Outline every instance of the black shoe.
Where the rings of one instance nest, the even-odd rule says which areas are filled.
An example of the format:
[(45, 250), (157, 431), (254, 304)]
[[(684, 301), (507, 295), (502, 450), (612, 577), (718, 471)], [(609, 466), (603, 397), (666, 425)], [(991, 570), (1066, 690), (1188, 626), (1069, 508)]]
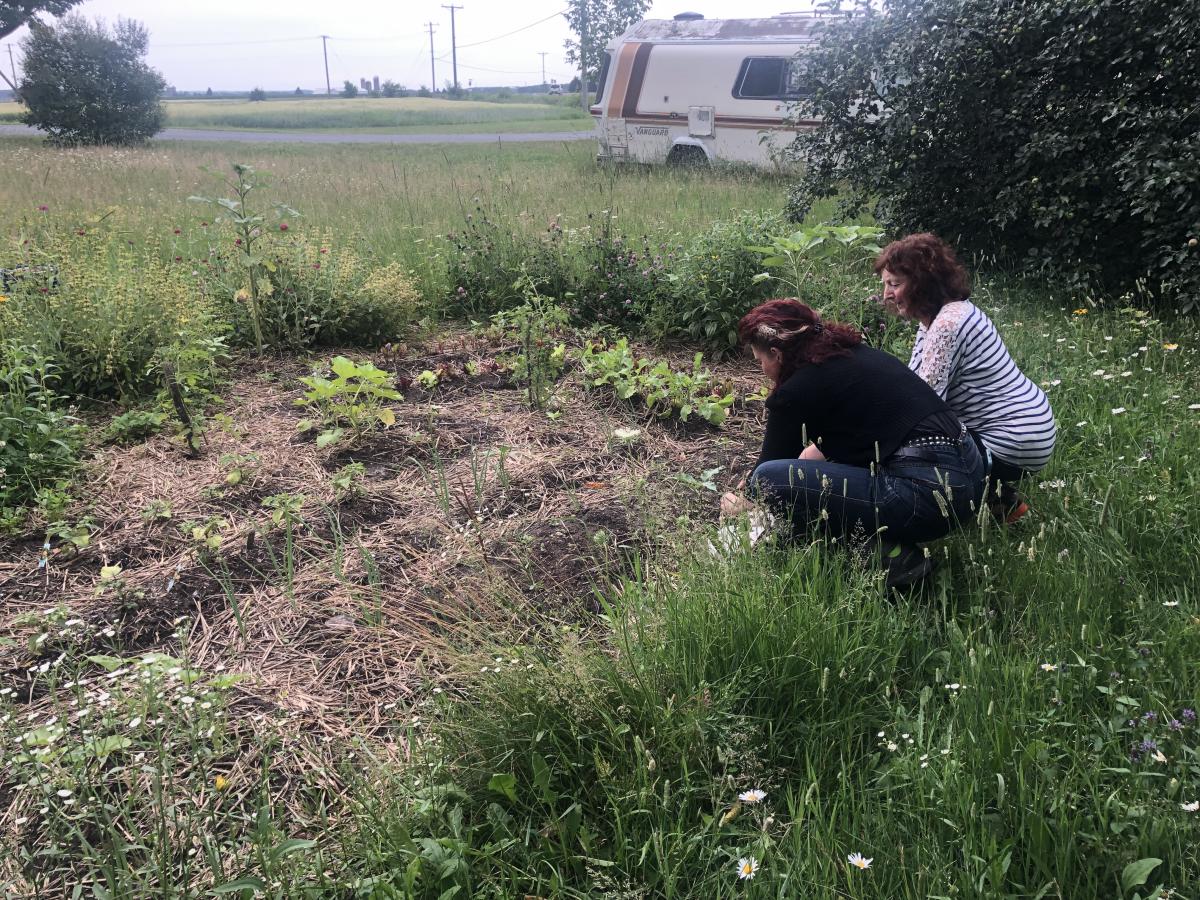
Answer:
[(889, 593), (893, 590), (905, 591), (921, 582), (936, 569), (937, 563), (935, 559), (926, 555), (924, 550), (914, 545), (895, 544), (886, 541), (881, 544), (882, 562), (886, 570), (885, 587)]

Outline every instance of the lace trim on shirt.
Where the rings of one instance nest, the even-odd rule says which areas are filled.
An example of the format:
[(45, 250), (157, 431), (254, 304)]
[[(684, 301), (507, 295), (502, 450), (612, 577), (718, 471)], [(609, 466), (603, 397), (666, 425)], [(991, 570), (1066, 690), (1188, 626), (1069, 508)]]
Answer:
[(919, 359), (914, 358), (915, 368), (918, 375), (935, 390), (942, 399), (946, 399), (948, 390), (957, 362), (958, 339), (960, 327), (972, 310), (972, 305), (967, 301), (953, 301), (943, 306), (928, 329), (922, 328)]

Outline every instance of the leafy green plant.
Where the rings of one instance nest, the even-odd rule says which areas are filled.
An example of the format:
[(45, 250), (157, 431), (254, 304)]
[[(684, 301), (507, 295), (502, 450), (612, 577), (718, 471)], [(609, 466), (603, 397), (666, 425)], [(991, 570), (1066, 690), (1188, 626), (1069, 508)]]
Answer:
[(678, 336), (703, 341), (725, 353), (737, 345), (736, 323), (749, 309), (768, 296), (768, 287), (754, 277), (762, 271), (759, 255), (747, 248), (752, 245), (762, 245), (781, 229), (778, 215), (745, 213), (730, 221), (716, 222), (708, 233), (698, 236), (667, 265), (673, 290), (659, 295), (647, 314), (647, 326), (651, 332), (663, 336)]
[[(187, 199), (212, 205), (221, 210), (220, 218), (227, 218), (237, 235), (236, 244), (238, 252), (234, 255), (245, 271), (249, 286), (248, 290), (238, 293), (236, 298), (248, 304), (255, 343), (259, 356), (264, 352), (266, 343), (264, 334), (262, 304), (263, 298), (271, 292), (269, 274), (276, 271), (276, 264), (256, 246), (263, 234), (265, 216), (251, 211), (248, 201), (252, 193), (266, 185), (266, 177), (249, 165), (234, 163), (233, 168), (235, 177), (224, 182), (234, 194), (234, 198), (193, 196)], [(277, 216), (298, 218), (300, 213), (285, 204), (279, 203), (275, 208)], [(281, 222), (279, 228), (289, 228), (287, 222)]]
[(161, 430), (167, 419), (166, 413), (156, 410), (144, 410), (131, 410), (114, 417), (102, 433), (102, 439), (106, 442), (127, 445), (141, 442)]
[(331, 477), (331, 482), (337, 494), (341, 498), (359, 496), (362, 492), (362, 485), (365, 475), (365, 466), (359, 462), (353, 462), (339, 468)]
[(629, 347), (627, 339), (622, 338), (610, 346), (591, 342), (585, 346), (581, 359), (590, 386), (594, 388), (609, 388), (619, 400), (640, 399), (650, 411), (661, 417), (675, 416), (685, 422), (694, 415), (715, 426), (723, 424), (735, 398), (729, 384), (716, 384), (712, 375), (702, 367), (702, 354), (696, 353), (691, 371), (675, 371), (664, 361), (655, 363), (645, 357), (636, 357)]
[[(360, 364), (340, 355), (330, 362), (330, 377), (317, 373), (299, 379), (309, 389), (294, 401), (295, 405), (311, 407), (320, 415), (319, 423), (323, 428), (317, 438), (317, 446), (324, 448), (349, 434), (352, 441), (379, 425), (389, 427), (395, 424), (395, 413), (383, 405), (386, 400), (403, 400), (403, 396), (395, 390), (393, 377), (368, 361)], [(312, 430), (318, 424), (310, 419), (303, 419), (297, 429), (304, 431)]]
[(523, 304), (493, 315), (493, 324), (516, 337), (522, 350), (513, 358), (511, 365), (517, 383), (525, 386), (528, 403), (532, 409), (544, 410), (550, 398), (552, 387), (562, 371), (565, 360), (565, 344), (556, 343), (556, 338), (567, 325), (566, 312), (553, 299), (540, 293), (534, 279), (524, 274), (518, 282), (524, 298)]
[(56, 391), (60, 368), (31, 348), (10, 346), (0, 354), (0, 503), (0, 509), (15, 509), (32, 502), (40, 490), (56, 485), (76, 467), (83, 434), (82, 426), (63, 407), (63, 401)]

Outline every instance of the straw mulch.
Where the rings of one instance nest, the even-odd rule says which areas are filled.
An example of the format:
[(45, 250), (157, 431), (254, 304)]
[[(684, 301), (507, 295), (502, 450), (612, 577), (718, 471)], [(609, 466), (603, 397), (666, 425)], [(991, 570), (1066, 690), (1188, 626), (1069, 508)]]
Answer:
[[(163, 434), (132, 448), (101, 447), (90, 460), (76, 515), (88, 515), (97, 527), (87, 547), (77, 553), (55, 540), (44, 564), (41, 532), (8, 543), (0, 553), (0, 632), (14, 639), (0, 645), (0, 680), (33, 708), (50, 700), (31, 691), (28, 670), (58, 652), (51, 641), (34, 654), (21, 615), (62, 604), (93, 627), (91, 653), (181, 652), (175, 621), (186, 616), (186, 651), (197, 668), (246, 673), (229, 716), (247, 737), (246, 769), (254, 768), (254, 733), (274, 721), (284, 748), (274, 754), (275, 770), (332, 772), (337, 748), (352, 736), (374, 741), (383, 754), (406, 754), (401, 725), (415, 700), (442, 673), (438, 651), (461, 638), (463, 625), (486, 624), (490, 638), (517, 641), (548, 620), (586, 620), (594, 606), (594, 590), (627, 571), (632, 556), (650, 551), (647, 523), (672, 523), (680, 513), (715, 519), (717, 496), (670, 477), (720, 467), (717, 484), (728, 490), (753, 458), (761, 431), (761, 404), (740, 406), (723, 429), (653, 421), (634, 408), (585, 391), (578, 373), (568, 373), (555, 389), (560, 419), (529, 409), (522, 392), (493, 372), (467, 377), (462, 367), (469, 358), (487, 364), (496, 351), (475, 338), (455, 337), (406, 357), (374, 360), (402, 376), (443, 365), (454, 374), (431, 392), (412, 386), (395, 406), (396, 425), (349, 445), (320, 449), (295, 428), (304, 411), (293, 404), (308, 366), (298, 358), (249, 363), (233, 378), (221, 415), (210, 415), (202, 453), (192, 460), (178, 442)], [(295, 533), (289, 586), (283, 528), (273, 527), (262, 499), (282, 493), (303, 495), (302, 526)], [(330, 479), (340, 467), (355, 460), (367, 470), (360, 496), (341, 496)], [(745, 360), (713, 367), (734, 380), (740, 396), (756, 390), (762, 381)], [(642, 427), (642, 439), (627, 448), (610, 437), (616, 426)], [(120, 590), (99, 590), (101, 567), (121, 565)], [(190, 532), (206, 524), (221, 546), (209, 551)], [(149, 518), (152, 500), (169, 508), (170, 518)], [(227, 486), (226, 475), (240, 465), (246, 477)], [(691, 354), (681, 353), (673, 362), (688, 368)]]

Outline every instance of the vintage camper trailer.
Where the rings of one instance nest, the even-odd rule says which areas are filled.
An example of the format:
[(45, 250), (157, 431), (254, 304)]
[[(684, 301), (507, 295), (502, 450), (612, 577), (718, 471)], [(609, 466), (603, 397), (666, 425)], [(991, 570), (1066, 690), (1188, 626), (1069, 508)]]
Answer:
[(780, 149), (789, 143), (796, 129), (816, 126), (816, 121), (784, 122), (789, 102), (803, 97), (807, 88), (797, 80), (792, 59), (815, 40), (814, 29), (821, 17), (814, 13), (786, 14), (771, 18), (711, 20), (694, 13), (684, 13), (671, 20), (644, 20), (634, 25), (609, 44), (601, 72), (598, 100), (590, 110), (597, 124), (600, 159), (683, 164), (725, 160), (772, 166)]

